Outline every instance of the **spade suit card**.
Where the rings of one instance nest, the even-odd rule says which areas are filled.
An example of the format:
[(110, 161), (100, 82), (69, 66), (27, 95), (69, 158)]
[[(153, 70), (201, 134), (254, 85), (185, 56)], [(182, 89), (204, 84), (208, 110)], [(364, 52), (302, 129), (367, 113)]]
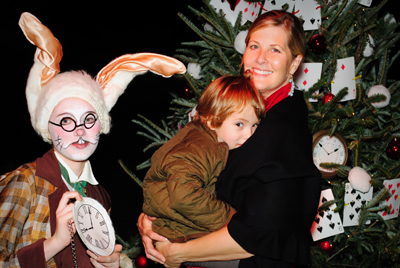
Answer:
[(398, 217), (399, 212), (400, 198), (400, 179), (394, 179), (390, 180), (385, 180), (384, 183), (385, 187), (387, 188), (391, 195), (391, 196), (381, 203), (380, 205), (386, 205), (389, 207), (390, 211), (382, 211), (378, 212), (385, 220), (392, 219)]
[[(298, 89), (303, 90), (307, 90), (315, 84), (320, 79), (321, 75), (322, 67), (322, 63), (302, 63), (299, 67), (295, 74), (294, 79), (296, 85)], [(309, 101), (312, 102), (317, 102), (318, 100), (310, 98)], [(317, 95), (320, 92), (316, 91), (313, 95)]]
[(350, 183), (345, 183), (345, 191), (344, 202), (345, 204), (343, 212), (343, 227), (350, 226), (355, 226), (359, 224), (359, 217), (361, 210), (362, 206), (367, 204), (367, 202), (371, 200), (373, 195), (373, 186), (367, 193), (363, 193), (352, 188)]
[(348, 89), (347, 94), (339, 101), (346, 101), (351, 100), (356, 98), (356, 89), (355, 72), (355, 68), (354, 57), (345, 58), (337, 60), (337, 66), (335, 75), (333, 80), (331, 84), (331, 90), (332, 94), (336, 95), (339, 91), (345, 87), (349, 88)]
[(257, 18), (260, 11), (261, 5), (260, 6), (259, 2), (248, 2), (244, 0), (240, 0), (240, 1), (237, 5), (234, 11), (236, 15), (236, 17), (238, 16), (240, 11), (242, 11), (242, 16), (243, 18), (252, 22)]
[(281, 10), (284, 5), (288, 3), (288, 7), (287, 11), (292, 13), (295, 2), (294, 0), (265, 0), (264, 5), (262, 11), (262, 13), (273, 10)]
[[(344, 232), (343, 225), (339, 213), (332, 211), (336, 208), (336, 204), (332, 204), (331, 206), (324, 211), (317, 211), (313, 224), (311, 228), (311, 233), (314, 241), (316, 241)], [(319, 207), (328, 201), (334, 200), (333, 194), (331, 189), (328, 189), (321, 192)]]
[[(210, 3), (210, 5), (214, 7), (216, 12), (219, 13), (219, 10), (223, 10), (222, 11), (225, 15), (225, 19), (231, 23), (233, 25), (235, 25), (237, 19), (237, 15), (239, 15), (232, 10), (228, 1), (215, 0), (211, 0)], [(243, 25), (246, 20), (244, 20), (242, 19), (242, 23)]]
[(321, 6), (314, 0), (296, 0), (295, 3), (294, 14), (298, 17), (303, 21), (303, 27), (305, 31), (313, 30), (317, 30), (318, 28), (321, 24)]

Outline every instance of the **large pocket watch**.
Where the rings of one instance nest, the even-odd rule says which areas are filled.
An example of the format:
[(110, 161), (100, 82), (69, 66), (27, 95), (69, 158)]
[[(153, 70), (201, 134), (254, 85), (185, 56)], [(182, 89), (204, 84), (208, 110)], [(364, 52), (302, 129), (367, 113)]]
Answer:
[(97, 255), (106, 256), (110, 255), (114, 252), (115, 242), (115, 232), (110, 218), (105, 208), (95, 199), (84, 196), (82, 201), (75, 201), (73, 210), (75, 225), (78, 233), (81, 239), (86, 246)]

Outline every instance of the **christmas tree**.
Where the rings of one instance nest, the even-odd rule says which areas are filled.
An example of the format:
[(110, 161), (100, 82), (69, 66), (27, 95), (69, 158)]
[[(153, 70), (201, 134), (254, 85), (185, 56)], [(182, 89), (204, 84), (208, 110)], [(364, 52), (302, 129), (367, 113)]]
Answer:
[[(373, 3), (361, 0), (309, 0), (309, 5), (316, 5), (320, 17), (310, 19), (306, 14), (299, 14), (300, 1), (282, 0), (245, 3), (257, 13), (250, 15), (236, 10), (244, 0), (224, 2), (204, 0), (201, 9), (189, 8), (192, 18), (178, 13), (186, 25), (198, 35), (199, 40), (182, 43), (183, 48), (177, 49), (176, 58), (188, 64), (188, 72), (181, 77), (187, 80), (187, 89), (181, 94), (174, 95), (171, 104), (171, 115), (158, 124), (141, 117), (133, 122), (142, 126), (146, 131), (138, 133), (151, 141), (144, 151), (156, 149), (175, 135), (179, 128), (188, 123), (190, 113), (195, 106), (204, 89), (213, 79), (226, 74), (238, 74), (244, 48), (244, 38), (251, 23), (248, 19), (256, 16), (272, 4), (277, 4), (274, 9), (284, 9), (297, 15), (303, 20), (305, 27), (309, 20), (318, 27), (304, 30), (308, 44), (303, 67), (299, 68), (295, 81), (298, 88), (304, 90), (304, 96), (309, 109), (309, 125), (315, 139), (314, 159), (324, 175), (322, 192), (331, 194), (332, 198), (321, 195), (322, 204), (318, 210), (312, 232), (316, 233), (310, 253), (313, 267), (399, 267), (400, 236), (398, 211), (400, 202), (400, 108), (400, 82), (389, 78), (389, 73), (400, 53), (396, 47), (400, 35), (396, 30), (399, 25), (391, 14), (383, 11), (390, 0)], [(336, 158), (319, 158), (318, 147), (324, 142), (333, 147), (331, 137), (336, 137), (343, 153)], [(322, 220), (331, 220), (330, 216), (337, 219), (335, 232), (321, 236)], [(151, 164), (149, 159), (135, 167), (139, 169), (147, 169)], [(141, 180), (122, 163), (127, 172), (141, 185)], [(346, 69), (345, 76), (341, 76), (340, 70)], [(313, 69), (312, 77), (308, 72)]]

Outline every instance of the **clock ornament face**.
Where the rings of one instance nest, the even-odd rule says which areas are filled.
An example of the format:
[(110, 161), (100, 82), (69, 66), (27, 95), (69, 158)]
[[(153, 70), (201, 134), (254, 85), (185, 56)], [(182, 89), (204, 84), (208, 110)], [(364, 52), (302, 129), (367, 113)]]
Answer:
[(77, 231), (81, 239), (88, 248), (98, 255), (107, 256), (113, 253), (115, 244), (115, 235), (111, 220), (107, 212), (99, 202), (91, 198), (84, 197), (83, 201), (76, 201), (74, 205), (74, 218)]
[(348, 152), (347, 145), (345, 140), (340, 134), (336, 133), (329, 137), (329, 130), (323, 130), (314, 134), (313, 139), (313, 160), (318, 169), (320, 170), (323, 178), (333, 178), (336, 174), (335, 170), (326, 169), (321, 167), (319, 163), (334, 163), (343, 165), (347, 162)]

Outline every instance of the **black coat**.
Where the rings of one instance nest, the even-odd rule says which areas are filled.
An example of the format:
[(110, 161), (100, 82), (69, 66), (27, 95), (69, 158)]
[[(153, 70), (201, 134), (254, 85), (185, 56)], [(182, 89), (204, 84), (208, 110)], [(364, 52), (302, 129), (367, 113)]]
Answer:
[(240, 261), (240, 267), (293, 267), (292, 264), (303, 265), (309, 263), (311, 236), (310, 231), (313, 220), (316, 214), (321, 190), (321, 174), (313, 163), (312, 154), (312, 138), (308, 125), (308, 112), (302, 92), (296, 90), (293, 96), (285, 98), (270, 109), (254, 134), (246, 143), (239, 148), (231, 151), (226, 168), (221, 174), (217, 183), (217, 197), (231, 204), (237, 211), (228, 226), (229, 233), (245, 250), (257, 256)]

